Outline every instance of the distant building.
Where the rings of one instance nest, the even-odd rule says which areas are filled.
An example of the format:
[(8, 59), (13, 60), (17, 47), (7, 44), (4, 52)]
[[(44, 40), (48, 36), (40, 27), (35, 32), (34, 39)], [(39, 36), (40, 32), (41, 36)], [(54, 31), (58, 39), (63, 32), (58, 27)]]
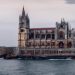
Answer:
[(22, 49), (27, 48), (71, 48), (75, 46), (75, 38), (73, 38), (73, 36), (75, 37), (75, 34), (74, 36), (75, 33), (73, 35), (73, 30), (69, 27), (68, 21), (67, 23), (63, 18), (60, 23), (56, 22), (56, 27), (54, 28), (30, 28), (30, 20), (28, 16), (25, 12), (24, 8), (23, 6), (22, 14), (19, 18), (19, 26), (18, 41), (18, 47), (20, 48), (24, 48)]

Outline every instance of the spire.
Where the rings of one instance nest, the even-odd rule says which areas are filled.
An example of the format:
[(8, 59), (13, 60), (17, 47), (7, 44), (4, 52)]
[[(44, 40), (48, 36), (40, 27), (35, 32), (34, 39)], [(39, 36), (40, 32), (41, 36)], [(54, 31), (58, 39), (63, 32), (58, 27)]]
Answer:
[(28, 14), (26, 14), (26, 21), (28, 25), (30, 22)]
[(26, 13), (26, 18), (29, 19), (28, 13), (27, 15)]
[(23, 5), (22, 16), (25, 16), (25, 12), (24, 7)]
[(63, 20), (62, 18), (63, 22), (65, 22), (64, 17)]
[(64, 18), (61, 18), (61, 23), (66, 21), (64, 19)]
[(63, 22), (61, 17), (61, 24)]

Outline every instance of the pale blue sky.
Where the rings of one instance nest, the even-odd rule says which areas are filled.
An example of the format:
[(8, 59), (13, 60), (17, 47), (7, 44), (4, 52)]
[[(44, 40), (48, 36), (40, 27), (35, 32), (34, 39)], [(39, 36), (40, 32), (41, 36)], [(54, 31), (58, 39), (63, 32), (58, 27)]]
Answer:
[(67, 20), (73, 29), (75, 26), (75, 0), (0, 0), (0, 46), (17, 46), (18, 44), (18, 26), (19, 20), (18, 22), (19, 16), (21, 13), (23, 5), (24, 5), (26, 12), (27, 13), (29, 14), (31, 27), (33, 28), (34, 27), (53, 27), (55, 26), (55, 22), (58, 21), (62, 20), (61, 19), (61, 18), (65, 18), (66, 22)]

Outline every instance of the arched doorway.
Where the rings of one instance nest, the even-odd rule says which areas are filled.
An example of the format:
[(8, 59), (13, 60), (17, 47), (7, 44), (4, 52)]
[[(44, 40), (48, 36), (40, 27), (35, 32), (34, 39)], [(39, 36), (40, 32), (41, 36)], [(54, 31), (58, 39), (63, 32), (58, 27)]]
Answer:
[(59, 48), (64, 48), (64, 43), (63, 42), (59, 42)]

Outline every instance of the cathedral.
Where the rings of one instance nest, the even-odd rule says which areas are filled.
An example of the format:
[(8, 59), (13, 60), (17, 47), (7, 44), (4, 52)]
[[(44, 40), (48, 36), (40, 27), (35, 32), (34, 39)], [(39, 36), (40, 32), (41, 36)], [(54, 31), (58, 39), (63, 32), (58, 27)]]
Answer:
[(73, 45), (72, 30), (69, 25), (68, 22), (67, 22), (63, 19), (62, 18), (60, 23), (56, 22), (56, 27), (52, 28), (47, 27), (49, 28), (30, 28), (30, 20), (28, 14), (25, 13), (24, 7), (23, 6), (22, 15), (19, 16), (19, 26), (18, 41), (18, 47), (23, 49), (28, 48), (72, 48), (74, 44)]

